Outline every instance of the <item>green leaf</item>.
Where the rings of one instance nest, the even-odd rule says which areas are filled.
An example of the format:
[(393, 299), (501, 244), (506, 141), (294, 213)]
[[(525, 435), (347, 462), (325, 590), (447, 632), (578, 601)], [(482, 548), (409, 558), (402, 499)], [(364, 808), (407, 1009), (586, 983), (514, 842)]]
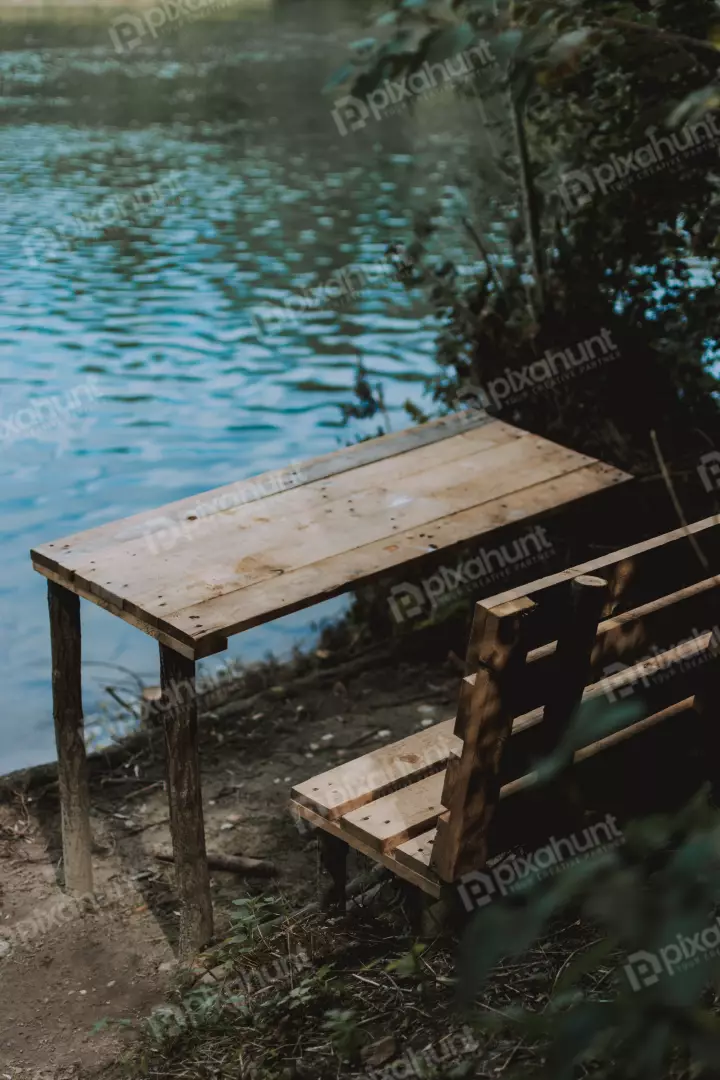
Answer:
[(430, 36), (429, 43), (425, 51), (424, 59), (430, 63), (441, 62), (469, 48), (477, 39), (477, 32), (467, 23), (462, 23), (461, 25), (444, 29)]

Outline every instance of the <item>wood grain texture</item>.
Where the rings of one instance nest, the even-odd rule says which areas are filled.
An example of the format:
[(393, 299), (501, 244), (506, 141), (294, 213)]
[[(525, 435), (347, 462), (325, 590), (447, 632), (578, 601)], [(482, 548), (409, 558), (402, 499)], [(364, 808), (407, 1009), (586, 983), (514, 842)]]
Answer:
[(341, 820), (343, 830), (361, 839), (364, 843), (385, 853), (390, 852), (400, 844), (425, 831), (435, 822), (443, 807), (441, 801), (443, 786), (443, 773), (441, 772), (409, 785), (347, 814)]
[(440, 817), (432, 858), (433, 867), (443, 881), (453, 882), (468, 868), (483, 866), (486, 859), (487, 831), (499, 796), (500, 784), (500, 767), (504, 745), (512, 732), (513, 722), (512, 692), (514, 684), (521, 676), (527, 657), (527, 620), (536, 605), (526, 597), (521, 597), (489, 612), (479, 605), (474, 616), (482, 625), (474, 629), (472, 637), (478, 642), (479, 669), (476, 675), (469, 715), (458, 717), (455, 734), (464, 741), (460, 755), (452, 754), (448, 762), (442, 799), (446, 812)]
[(630, 478), (625, 474), (497, 420), (458, 418), (425, 425), (297, 466), (299, 480), (288, 490), (277, 490), (278, 475), (254, 478), (34, 549), (33, 564), (41, 573), (57, 575), (71, 588), (194, 659), (222, 649), (228, 635), (352, 589), (406, 563), (418, 563), (438, 552), (509, 524), (529, 520)]
[(443, 768), (451, 749), (460, 747), (460, 743), (453, 731), (456, 720), (452, 719), (435, 725), (320, 774), (294, 787), (290, 796), (296, 801), (310, 807), (328, 820), (335, 820), (355, 809), (392, 792), (394, 788), (405, 786)]
[(180, 908), (180, 928), (179, 949), (181, 957), (190, 958), (210, 942), (213, 931), (213, 918), (205, 840), (198, 741), (195, 663), (160, 644), (160, 670), (163, 699), (162, 719), (165, 744), (170, 823)]
[(91, 852), (90, 803), (82, 702), (81, 671), (81, 631), (79, 598), (60, 585), (49, 581), (48, 586), (52, 665), (53, 712), (58, 760), (58, 772), (61, 806), (64, 875), (66, 888), (75, 894), (93, 894), (93, 878)]
[(543, 733), (546, 753), (551, 753), (563, 738), (575, 711), (581, 702), (589, 678), (592, 653), (603, 608), (609, 596), (608, 583), (598, 575), (580, 575), (571, 584), (571, 608), (562, 633), (558, 640), (553, 665), (553, 676), (543, 715)]
[(441, 884), (435, 874), (420, 862), (414, 867), (399, 862), (392, 853), (386, 854), (364, 842), (360, 837), (348, 834), (342, 827), (342, 822), (329, 821), (314, 812), (311, 808), (289, 800), (289, 810), (294, 818), (302, 818), (318, 828), (347, 841), (353, 848), (389, 869), (390, 871), (434, 897), (439, 897), (441, 892)]

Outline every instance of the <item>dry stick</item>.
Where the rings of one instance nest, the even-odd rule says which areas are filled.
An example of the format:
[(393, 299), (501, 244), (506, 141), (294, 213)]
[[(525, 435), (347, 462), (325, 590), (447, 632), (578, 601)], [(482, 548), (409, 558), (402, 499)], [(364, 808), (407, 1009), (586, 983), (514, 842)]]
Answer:
[[(242, 875), (273, 876), (277, 875), (277, 868), (271, 861), (242, 856), (232, 856), (217, 854), (207, 854), (207, 863), (209, 870), (223, 871)], [(153, 856), (159, 861), (163, 862), (174, 863), (175, 859), (172, 853), (157, 850)]]
[(694, 536), (688, 532), (688, 524), (681, 505), (676, 493), (664, 459), (659, 444), (654, 428), (650, 433), (658, 464), (663, 478), (681, 524), (685, 530), (688, 539), (706, 573), (709, 569), (709, 562), (701, 550)]
[(638, 23), (618, 17), (607, 17), (602, 20), (606, 25), (625, 30), (649, 33), (667, 42), (691, 48), (698, 48), (713, 51), (716, 62), (720, 63), (720, 58), (717, 48), (712, 42), (699, 39), (678, 32), (665, 30), (658, 27)]

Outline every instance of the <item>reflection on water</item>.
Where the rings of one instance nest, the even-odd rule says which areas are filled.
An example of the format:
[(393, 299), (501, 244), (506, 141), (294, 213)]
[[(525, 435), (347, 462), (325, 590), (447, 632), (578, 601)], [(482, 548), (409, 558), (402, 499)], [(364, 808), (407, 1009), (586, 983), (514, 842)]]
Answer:
[[(407, 238), (412, 214), (452, 180), (462, 124), (453, 129), (442, 106), (428, 110), (433, 136), (406, 112), (341, 139), (319, 88), (344, 55), (344, 42), (357, 34), (339, 3), (327, 8), (309, 2), (256, 11), (222, 25), (192, 25), (127, 55), (117, 56), (103, 24), (79, 31), (5, 28), (0, 63), (0, 165), (4, 195), (0, 208), (0, 375), (1, 637), (5, 677), (0, 725), (0, 772), (53, 757), (45, 587), (27, 559), (29, 546), (334, 448), (362, 432), (338, 428), (338, 402), (349, 401), (357, 358), (385, 385), (388, 409), (396, 427), (403, 426), (402, 402), (422, 396), (422, 377), (433, 369), (433, 331), (427, 308), (387, 276), (371, 274), (339, 310), (317, 304), (294, 319), (253, 320), (253, 313), (279, 309), (289, 293), (316, 287), (348, 263), (378, 264), (391, 242)], [(114, 662), (155, 679), (155, 642), (92, 606), (84, 604), (87, 712), (96, 710), (105, 685), (115, 682)], [(244, 657), (285, 651), (337, 602), (234, 639)], [(69, 409), (67, 397), (90, 379), (98, 391)]]

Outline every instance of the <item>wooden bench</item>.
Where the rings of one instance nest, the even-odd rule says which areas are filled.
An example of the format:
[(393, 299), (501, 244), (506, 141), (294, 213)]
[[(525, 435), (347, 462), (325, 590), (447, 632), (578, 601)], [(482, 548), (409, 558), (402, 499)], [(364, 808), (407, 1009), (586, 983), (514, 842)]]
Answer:
[(226, 649), (228, 636), (350, 590), (406, 564), (415, 564), (508, 525), (526, 523), (631, 479), (623, 472), (478, 412), (465, 412), (357, 445), (298, 465), (294, 470), (266, 474), (34, 548), (32, 566), (49, 580), (53, 696), (62, 814), (65, 884), (72, 891), (92, 892), (91, 837), (81, 691), (81, 641), (79, 599), (89, 600), (158, 640), (163, 698), (161, 709), (166, 746), (170, 819), (181, 913), (180, 948), (185, 955), (207, 943), (212, 934), (212, 912), (203, 825), (195, 690), (196, 660)]
[(599, 698), (637, 700), (642, 714), (620, 730), (570, 751), (566, 765), (577, 765), (670, 719), (701, 715), (711, 737), (710, 746), (719, 751), (720, 703), (720, 514), (477, 603), (456, 716), (303, 782), (292, 790), (291, 812), (319, 827), (323, 861), (333, 880), (328, 896), (341, 904), (344, 894), (344, 864), (349, 845), (437, 898), (443, 886), (485, 866), (489, 856), (503, 850), (508, 835), (521, 835), (533, 810), (512, 811), (520, 793), (541, 793), (532, 764), (557, 747), (573, 715), (585, 716)]

